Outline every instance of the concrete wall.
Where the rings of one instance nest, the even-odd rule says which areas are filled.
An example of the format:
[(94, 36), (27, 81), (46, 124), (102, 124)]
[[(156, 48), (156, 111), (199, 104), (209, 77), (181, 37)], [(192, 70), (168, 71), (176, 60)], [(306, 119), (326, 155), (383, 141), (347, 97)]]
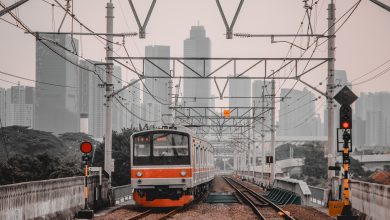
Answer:
[(352, 207), (365, 215), (362, 219), (379, 220), (390, 219), (390, 185), (384, 185), (372, 183), (364, 182), (353, 180), (351, 185), (352, 203)]
[(275, 178), (273, 185), (273, 188), (279, 188), (293, 192), (301, 197), (302, 206), (303, 205), (309, 205), (310, 201), (311, 192), (309, 188), (305, 182), (299, 180), (287, 178)]
[[(72, 177), (68, 178), (62, 178), (49, 180), (29, 182), (9, 185), (0, 186), (0, 220), (18, 220), (31, 219), (41, 217), (41, 219), (62, 219), (74, 217), (76, 211), (82, 207), (84, 203), (83, 195), (84, 177)], [(95, 204), (94, 197), (97, 197), (99, 180), (98, 176), (91, 176), (89, 179), (89, 202), (91, 209)], [(102, 199), (107, 201), (107, 191), (108, 189), (107, 180), (103, 181), (102, 192)]]

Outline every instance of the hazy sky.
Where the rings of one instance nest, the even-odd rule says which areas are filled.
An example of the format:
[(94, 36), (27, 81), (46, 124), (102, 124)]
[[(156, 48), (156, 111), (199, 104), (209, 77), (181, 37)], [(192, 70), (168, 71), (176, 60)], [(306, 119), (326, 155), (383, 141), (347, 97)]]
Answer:
[[(235, 38), (231, 40), (225, 39), (225, 29), (217, 7), (214, 0), (158, 0), (147, 27), (147, 39), (141, 39), (135, 37), (126, 39), (126, 46), (133, 56), (144, 56), (144, 46), (152, 44), (171, 45), (171, 56), (183, 56), (183, 40), (188, 37), (191, 26), (199, 24), (205, 26), (207, 35), (212, 40), (212, 57), (285, 57), (290, 45), (284, 43), (272, 44), (269, 38)], [(346, 70), (349, 80), (357, 78), (390, 59), (390, 13), (372, 3), (367, 0), (363, 0), (355, 12), (336, 35), (336, 68)], [(304, 14), (303, 4), (301, 0), (246, 0), (234, 28), (234, 32), (262, 34), (292, 34), (296, 33)], [(5, 22), (0, 19), (0, 70), (28, 78), (35, 79), (35, 39), (31, 36)], [(64, 13), (59, 7), (53, 7), (42, 0), (31, 0), (20, 7), (17, 11), (22, 21), (35, 31), (52, 31), (54, 26), (56, 31)], [(77, 18), (96, 32), (105, 32), (105, 5), (108, 0), (74, 0), (74, 12)], [(127, 0), (112, 0), (115, 7), (115, 15), (114, 32), (130, 32), (139, 31)], [(80, 45), (82, 56), (89, 59), (102, 60), (105, 54), (103, 45), (94, 38), (83, 36)], [(313, 26), (316, 33), (321, 34), (327, 29), (327, 8), (330, 0), (319, 0), (317, 6), (313, 8), (312, 15)], [(379, 78), (353, 87), (354, 92), (375, 91), (389, 90), (390, 74), (388, 73)], [(307, 75), (305, 79), (315, 85), (326, 78), (326, 65)], [(355, 0), (336, 0), (336, 20), (358, 1)], [(220, 0), (230, 23), (239, 0)], [(143, 22), (151, 0), (134, 0), (139, 16)], [(327, 53), (326, 43), (316, 51), (313, 57), (326, 57)], [(70, 20), (68, 16), (61, 31), (70, 31)], [(368, 78), (385, 69), (390, 67), (390, 61), (385, 66), (369, 75)], [(124, 79), (135, 78), (130, 72), (124, 70)], [(290, 55), (297, 58), (300, 54), (300, 49), (294, 49)], [(15, 78), (0, 75), (0, 79), (18, 82)], [(306, 44), (306, 39), (296, 40), (296, 44), (303, 46)], [(118, 47), (114, 49), (118, 54), (125, 55), (123, 48)], [(75, 21), (73, 29), (80, 32), (80, 26)], [(5, 15), (1, 17), (14, 23), (10, 15)], [(0, 81), (0, 87), (8, 87), (12, 85)], [(290, 88), (294, 82), (286, 82), (283, 87)], [(16, 0), (2, 0), (8, 6)], [(301, 33), (306, 33), (307, 24), (307, 18)], [(20, 80), (23, 85), (35, 85), (30, 82)], [(249, 75), (259, 75), (258, 71), (252, 70)], [(390, 0), (380, 0), (385, 4), (390, 5)], [(287, 75), (289, 71), (284, 71), (280, 75)], [(118, 38), (114, 41), (122, 42), (122, 38)], [(304, 88), (299, 83), (296, 88)], [(217, 93), (214, 85), (213, 94)], [(363, 78), (355, 82), (362, 81), (367, 78)], [(277, 88), (282, 84), (278, 81)], [(54, 0), (45, 0), (50, 3)], [(64, 0), (58, 0), (64, 4)], [(232, 73), (220, 73), (227, 75)], [(320, 89), (325, 90), (322, 85)], [(54, 11), (54, 20), (52, 15)]]

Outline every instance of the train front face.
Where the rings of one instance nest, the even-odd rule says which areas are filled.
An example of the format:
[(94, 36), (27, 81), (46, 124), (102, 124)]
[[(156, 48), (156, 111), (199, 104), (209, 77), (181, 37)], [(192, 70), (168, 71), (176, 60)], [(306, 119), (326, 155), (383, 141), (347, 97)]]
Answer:
[(134, 188), (133, 198), (137, 204), (146, 207), (173, 207), (182, 206), (193, 200), (192, 191), (192, 178), (190, 140), (190, 135), (186, 133), (173, 130), (155, 130), (136, 133), (131, 137), (131, 183)]

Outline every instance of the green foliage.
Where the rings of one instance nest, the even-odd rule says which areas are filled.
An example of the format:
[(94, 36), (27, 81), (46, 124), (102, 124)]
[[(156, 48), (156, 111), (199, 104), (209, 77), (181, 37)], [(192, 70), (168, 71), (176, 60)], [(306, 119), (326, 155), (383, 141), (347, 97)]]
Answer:
[[(0, 140), (2, 151), (7, 147), (9, 154), (9, 158), (17, 154), (35, 155), (44, 153), (46, 152), (52, 155), (60, 156), (66, 153), (65, 147), (62, 141), (51, 133), (42, 131), (34, 130), (21, 126), (11, 126), (2, 128), (0, 133), (2, 136)], [(7, 159), (4, 154), (0, 159), (0, 161), (6, 162)]]
[(327, 177), (327, 161), (322, 150), (315, 148), (313, 148), (313, 149), (307, 152), (305, 159), (305, 164), (302, 168), (302, 175), (308, 176), (309, 177), (313, 177), (319, 179), (321, 178), (326, 179)]
[(32, 181), (41, 180), (64, 177), (72, 176), (77, 175), (81, 175), (82, 173), (81, 167), (75, 167), (73, 163), (70, 163), (62, 160), (58, 157), (50, 155), (47, 153), (42, 153), (44, 154), (32, 155), (16, 154), (9, 159), (6, 163), (0, 163), (0, 184), (10, 184), (14, 183)]
[[(112, 178), (112, 185), (115, 186), (130, 184), (130, 172), (129, 174), (130, 166), (130, 137), (135, 130), (129, 129), (123, 129), (121, 133), (113, 131), (112, 142), (112, 156), (115, 161), (114, 166), (115, 164), (114, 172)], [(104, 166), (104, 143), (101, 143), (96, 149), (93, 160), (93, 166)]]
[[(86, 141), (90, 141), (95, 148), (92, 162), (94, 166), (104, 167), (104, 143), (96, 142), (90, 135), (82, 133), (67, 133), (61, 134), (57, 137), (48, 132), (34, 130), (19, 126), (10, 126), (1, 129), (0, 147), (3, 152), (5, 143), (9, 153), (9, 158), (7, 161), (6, 157), (0, 158), (0, 185), (22, 182), (40, 180), (73, 176), (82, 175), (83, 166), (81, 158), (82, 154), (79, 149), (81, 142)], [(126, 129), (121, 132), (113, 132), (113, 144), (112, 155), (115, 162), (115, 171), (112, 177), (112, 185), (116, 186), (128, 184), (130, 183), (129, 167), (130, 163), (130, 137), (135, 130)]]

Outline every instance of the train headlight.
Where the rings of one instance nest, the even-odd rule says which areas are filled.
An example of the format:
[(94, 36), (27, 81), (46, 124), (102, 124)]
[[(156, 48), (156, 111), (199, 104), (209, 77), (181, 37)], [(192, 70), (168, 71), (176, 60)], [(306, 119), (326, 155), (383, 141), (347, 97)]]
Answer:
[(142, 173), (143, 172), (139, 171), (136, 173), (137, 177), (142, 177)]
[(181, 174), (182, 177), (185, 177), (187, 173), (186, 172), (185, 170), (182, 170), (180, 174)]

